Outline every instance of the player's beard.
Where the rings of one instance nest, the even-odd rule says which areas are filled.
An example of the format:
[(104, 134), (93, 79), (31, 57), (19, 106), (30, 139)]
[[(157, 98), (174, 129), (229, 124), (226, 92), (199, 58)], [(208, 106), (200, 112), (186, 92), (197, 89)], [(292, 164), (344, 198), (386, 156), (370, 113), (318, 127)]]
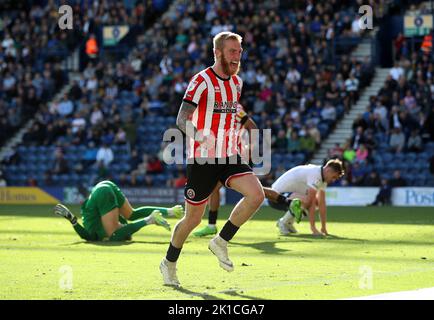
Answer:
[(223, 72), (227, 75), (232, 76), (238, 74), (238, 73), (240, 69), (240, 63), (237, 64), (236, 69), (235, 66), (231, 62), (227, 60), (224, 54), (222, 54), (222, 58), (221, 63)]

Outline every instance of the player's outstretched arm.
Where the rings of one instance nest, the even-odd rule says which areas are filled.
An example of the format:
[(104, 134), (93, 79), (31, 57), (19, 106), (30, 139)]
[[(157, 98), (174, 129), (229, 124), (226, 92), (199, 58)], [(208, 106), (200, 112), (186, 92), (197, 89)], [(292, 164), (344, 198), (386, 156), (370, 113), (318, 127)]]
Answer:
[(315, 223), (315, 219), (316, 199), (317, 192), (314, 188), (309, 188), (307, 196), (307, 199), (306, 204), (309, 216), (310, 227), (313, 235), (321, 235), (321, 234), (317, 229)]
[(322, 228), (321, 226), (321, 231), (324, 235), (328, 235), (326, 224), (327, 220), (326, 202), (325, 195), (325, 191), (323, 190), (319, 190), (317, 195), (318, 199), (318, 207), (320, 215), (321, 222)]

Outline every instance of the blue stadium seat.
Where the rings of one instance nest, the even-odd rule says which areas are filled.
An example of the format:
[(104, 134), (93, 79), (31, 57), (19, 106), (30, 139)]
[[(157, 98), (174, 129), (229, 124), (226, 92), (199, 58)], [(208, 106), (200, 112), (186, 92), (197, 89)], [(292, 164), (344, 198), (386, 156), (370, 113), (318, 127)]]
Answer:
[(414, 162), (418, 157), (418, 155), (417, 154), (413, 152), (408, 152), (410, 153), (405, 154), (405, 160), (409, 162)]
[(389, 153), (385, 152), (387, 153), (382, 153), (381, 156), (383, 160), (383, 162), (387, 163), (391, 163), (389, 162), (393, 161), (394, 155), (390, 153)]

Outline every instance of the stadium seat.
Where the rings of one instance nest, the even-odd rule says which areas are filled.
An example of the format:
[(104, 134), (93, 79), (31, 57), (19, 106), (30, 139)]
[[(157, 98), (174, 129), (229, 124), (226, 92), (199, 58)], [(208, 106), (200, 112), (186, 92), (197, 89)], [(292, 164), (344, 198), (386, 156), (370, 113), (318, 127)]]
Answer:
[(381, 156), (383, 160), (383, 162), (387, 164), (388, 163), (392, 162), (394, 158), (394, 155), (390, 153), (385, 152), (387, 153), (382, 153)]

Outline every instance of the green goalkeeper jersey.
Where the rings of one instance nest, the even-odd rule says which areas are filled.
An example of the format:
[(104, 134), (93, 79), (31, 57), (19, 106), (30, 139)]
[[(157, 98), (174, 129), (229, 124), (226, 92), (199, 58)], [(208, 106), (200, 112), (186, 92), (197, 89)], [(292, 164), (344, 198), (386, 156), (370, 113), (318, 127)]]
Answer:
[[(125, 196), (117, 185), (110, 181), (102, 181), (93, 187), (90, 194), (81, 207), (81, 211), (84, 227), (92, 236), (96, 240), (102, 240), (107, 237), (100, 218), (115, 208), (121, 208), (125, 201)], [(127, 224), (127, 222), (121, 215), (119, 218), (119, 222), (123, 224)]]

